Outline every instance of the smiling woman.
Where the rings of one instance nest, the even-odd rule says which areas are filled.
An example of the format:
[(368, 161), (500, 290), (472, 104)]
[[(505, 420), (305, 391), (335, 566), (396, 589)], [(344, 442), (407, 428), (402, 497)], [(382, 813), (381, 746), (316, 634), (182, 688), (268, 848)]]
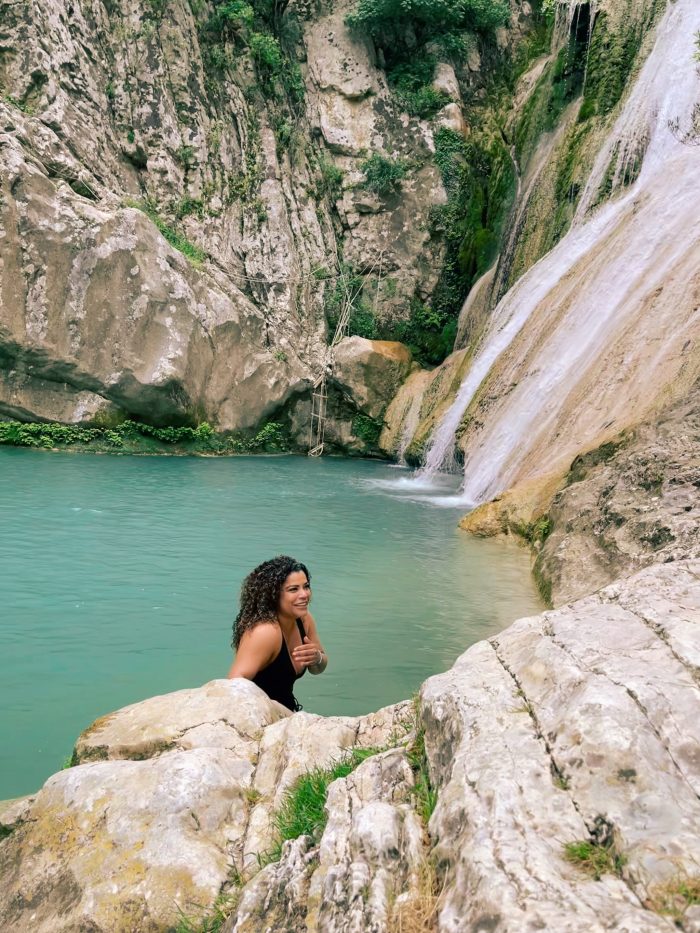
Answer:
[(327, 657), (318, 638), (315, 622), (308, 608), (311, 597), (310, 575), (305, 565), (288, 556), (279, 556), (256, 567), (243, 581), (240, 599), (240, 610), (234, 623), (233, 640), (236, 656), (229, 673), (230, 678), (242, 677), (253, 681), (272, 698), (294, 711), (302, 709), (293, 694), (294, 682), (308, 670), (313, 674), (323, 673), (327, 665)]

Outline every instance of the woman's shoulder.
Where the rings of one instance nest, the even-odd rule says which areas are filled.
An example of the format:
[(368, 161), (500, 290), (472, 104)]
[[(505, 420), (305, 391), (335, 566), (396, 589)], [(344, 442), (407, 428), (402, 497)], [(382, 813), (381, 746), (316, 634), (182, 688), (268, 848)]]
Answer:
[(282, 638), (282, 632), (278, 622), (273, 619), (259, 622), (244, 632), (241, 639), (251, 643), (264, 644), (262, 643), (276, 644), (280, 642)]

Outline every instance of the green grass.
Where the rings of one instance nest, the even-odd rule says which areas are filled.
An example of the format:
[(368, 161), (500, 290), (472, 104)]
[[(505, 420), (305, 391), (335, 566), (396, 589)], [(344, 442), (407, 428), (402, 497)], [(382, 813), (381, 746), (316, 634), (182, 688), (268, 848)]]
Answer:
[(260, 866), (279, 860), (284, 842), (306, 835), (310, 836), (315, 844), (319, 843), (327, 821), (325, 806), (329, 786), (335, 780), (346, 777), (356, 769), (362, 762), (384, 750), (380, 748), (355, 748), (348, 752), (337, 762), (328, 768), (316, 768), (300, 776), (287, 792), (280, 809), (274, 819), (276, 839), (271, 850), (260, 857)]
[(622, 853), (617, 852), (613, 845), (596, 844), (588, 840), (579, 840), (564, 844), (564, 856), (567, 861), (575, 865), (588, 875), (599, 881), (603, 874), (611, 874), (620, 876), (627, 859)]
[(153, 204), (147, 201), (137, 201), (128, 199), (124, 201), (124, 206), (137, 209), (146, 214), (169, 244), (188, 258), (193, 265), (198, 266), (207, 258), (206, 252), (199, 247), (193, 244), (180, 232), (161, 217)]
[(380, 196), (386, 196), (397, 193), (400, 189), (401, 181), (406, 175), (407, 169), (404, 163), (400, 160), (383, 157), (378, 153), (374, 153), (370, 158), (361, 163), (360, 168), (364, 175), (362, 187)]
[(180, 911), (177, 923), (172, 933), (220, 933), (226, 921), (238, 904), (240, 890), (236, 889), (229, 894), (219, 894), (211, 908), (203, 910), (198, 917)]
[(426, 826), (437, 804), (437, 791), (432, 785), (430, 778), (424, 738), (424, 730), (420, 728), (412, 745), (407, 750), (408, 759), (414, 774), (415, 785), (414, 790), (414, 805), (416, 810)]

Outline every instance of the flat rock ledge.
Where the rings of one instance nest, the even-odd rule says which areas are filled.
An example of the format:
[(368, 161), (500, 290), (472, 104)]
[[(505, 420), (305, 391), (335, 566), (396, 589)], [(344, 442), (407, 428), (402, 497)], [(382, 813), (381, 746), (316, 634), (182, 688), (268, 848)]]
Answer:
[[(654, 566), (571, 605), (517, 622), (504, 632), (467, 650), (449, 671), (425, 681), (417, 711), (409, 701), (363, 717), (321, 717), (306, 713), (290, 714), (247, 681), (218, 681), (130, 706), (98, 721), (77, 739), (74, 766), (51, 777), (37, 794), (0, 810), (0, 930), (40, 933), (174, 931), (182, 915), (202, 918), (218, 897), (229, 905), (224, 933), (440, 930), (449, 933), (499, 931), (700, 931), (700, 908), (688, 904), (677, 891), (700, 878), (700, 560), (688, 560)], [(326, 806), (328, 821), (319, 840), (306, 835), (285, 843), (279, 860), (260, 867), (274, 843), (274, 815), (295, 779), (313, 768), (326, 767), (353, 747), (380, 749), (347, 776), (330, 784)], [(427, 827), (417, 812), (416, 736), (422, 736), (436, 805)], [(609, 857), (611, 869), (594, 878), (564, 856), (566, 844), (584, 841)]]

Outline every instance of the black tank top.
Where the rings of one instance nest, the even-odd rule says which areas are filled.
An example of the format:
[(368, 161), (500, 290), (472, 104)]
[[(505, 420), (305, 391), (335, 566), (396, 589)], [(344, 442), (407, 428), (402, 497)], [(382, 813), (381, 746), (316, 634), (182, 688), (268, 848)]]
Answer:
[[(294, 712), (303, 709), (297, 701), (293, 693), (294, 682), (305, 674), (305, 667), (298, 675), (295, 669), (291, 659), (284, 635), (282, 635), (282, 644), (278, 654), (271, 664), (262, 670), (253, 678), (253, 682), (263, 690), (270, 698), (279, 702)], [(306, 634), (301, 619), (297, 617), (296, 622), (303, 643)]]

